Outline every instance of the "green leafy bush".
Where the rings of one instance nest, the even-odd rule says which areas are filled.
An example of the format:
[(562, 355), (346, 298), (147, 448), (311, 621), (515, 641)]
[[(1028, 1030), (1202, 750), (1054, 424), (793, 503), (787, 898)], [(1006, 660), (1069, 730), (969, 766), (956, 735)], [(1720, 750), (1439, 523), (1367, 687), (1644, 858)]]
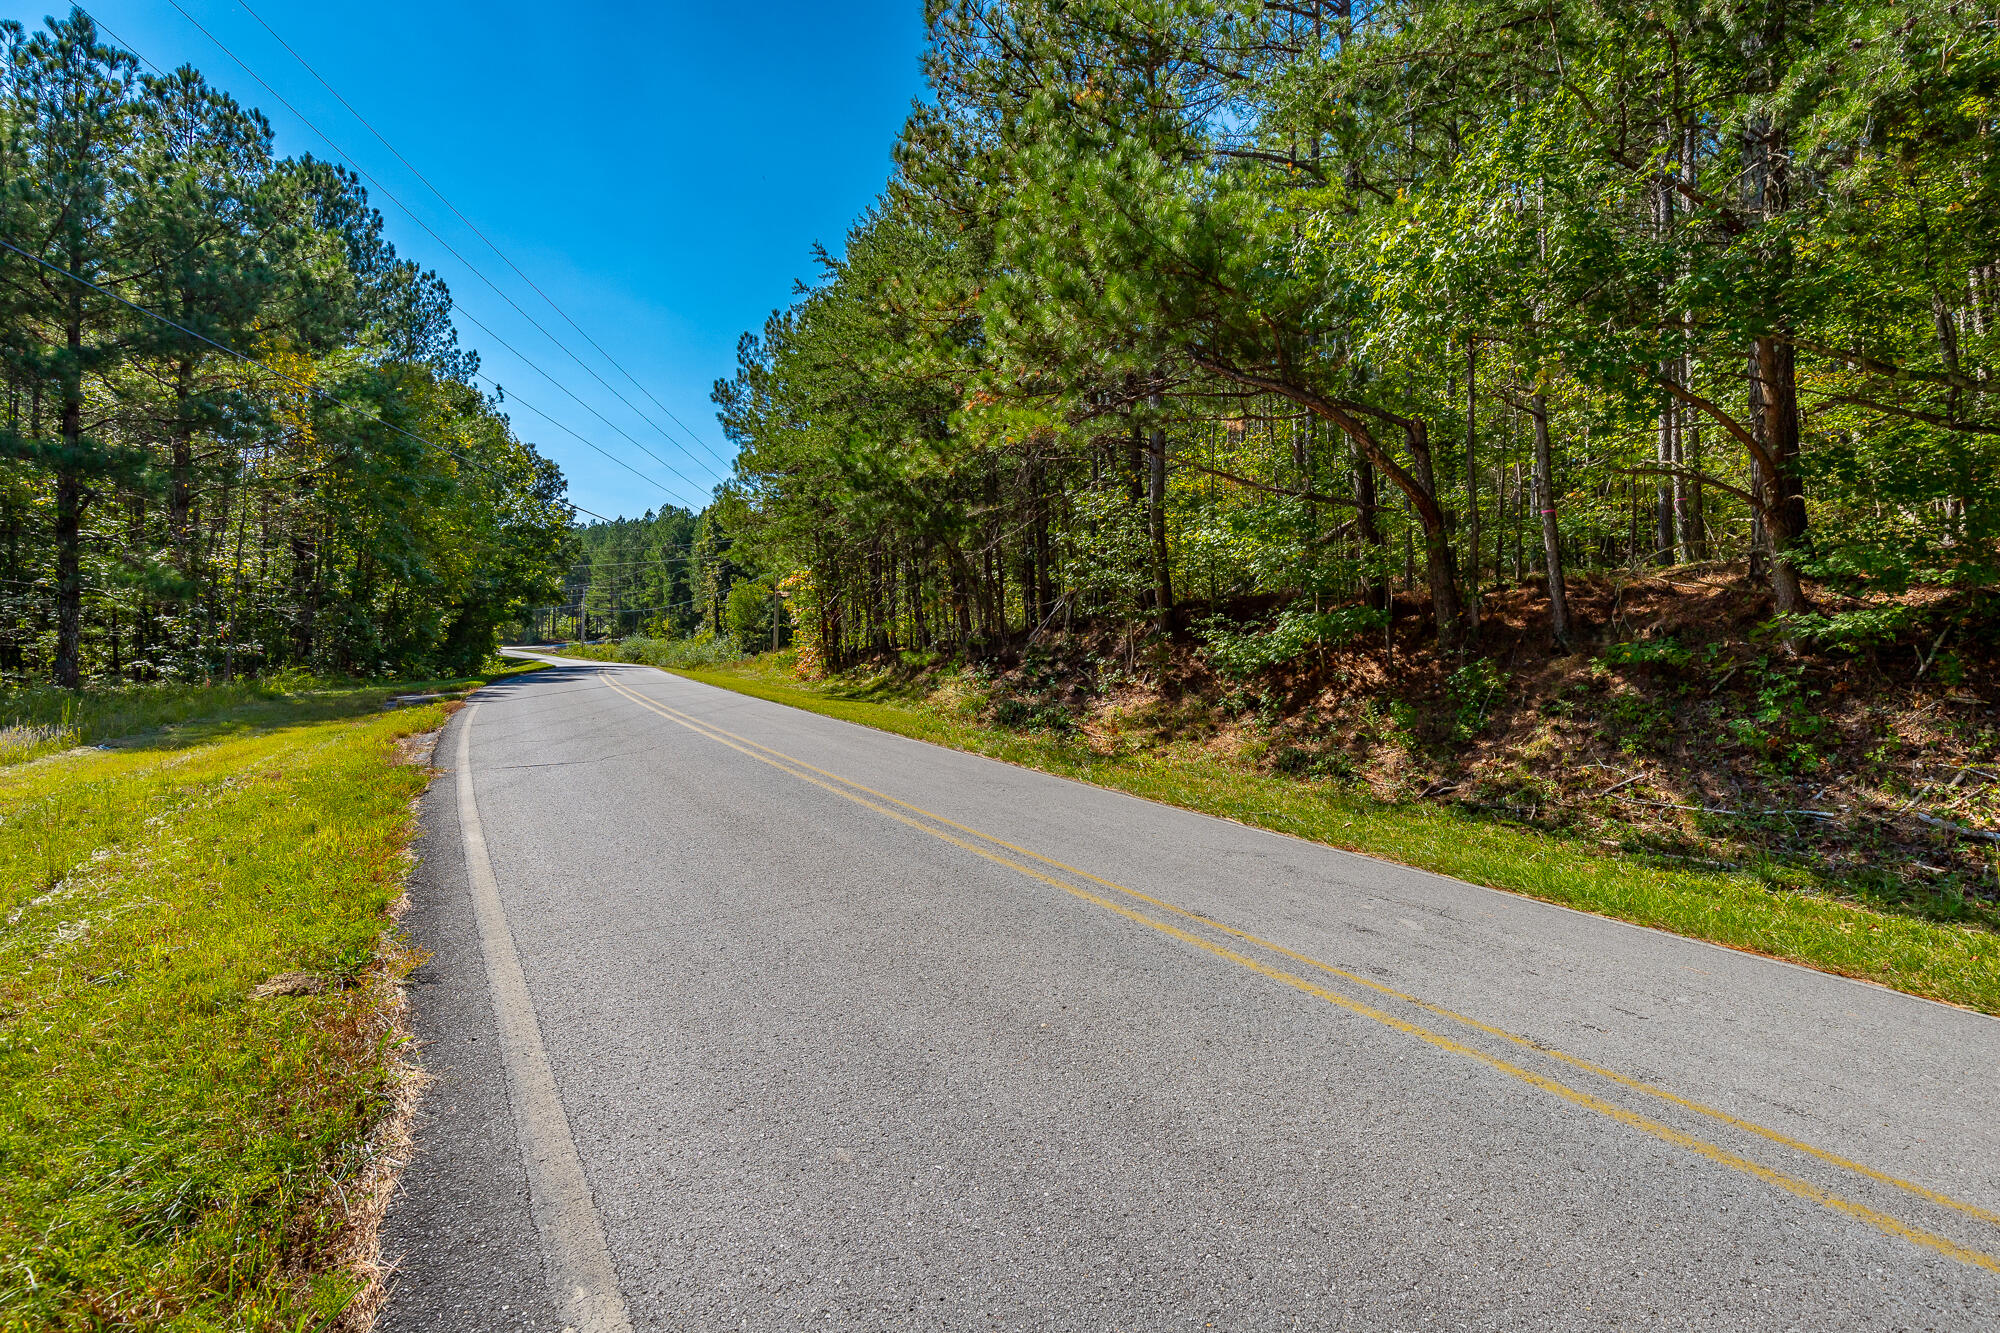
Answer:
[(1075, 718), (1067, 708), (1055, 703), (1036, 704), (1019, 698), (1005, 698), (994, 707), (992, 719), (995, 724), (1016, 731), (1032, 731), (1066, 735), (1075, 730)]
[(1778, 618), (1772, 627), (1781, 633), (1788, 633), (1822, 648), (1855, 650), (1899, 639), (1918, 626), (1923, 613), (1915, 606), (1889, 605), (1829, 614), (1811, 613)]
[(1338, 644), (1386, 624), (1386, 613), (1367, 606), (1353, 606), (1320, 613), (1294, 608), (1281, 612), (1268, 630), (1248, 633), (1237, 631), (1225, 617), (1211, 617), (1197, 629), (1206, 644), (1210, 666), (1220, 674), (1237, 680), (1291, 662), (1313, 647)]
[(705, 631), (693, 637), (682, 639), (662, 639), (640, 636), (627, 638), (616, 646), (616, 660), (669, 668), (697, 668), (737, 661), (745, 655), (731, 641)]
[(1692, 651), (1682, 646), (1670, 635), (1657, 638), (1609, 644), (1598, 656), (1598, 661), (1609, 666), (1663, 666), (1676, 669), (1686, 667), (1694, 658)]
[(731, 586), (727, 600), (727, 621), (730, 632), (738, 647), (746, 651), (771, 646), (771, 619), (774, 598), (770, 585), (762, 581), (739, 581)]
[(1480, 658), (1456, 670), (1447, 682), (1447, 692), (1454, 706), (1452, 727), (1454, 740), (1468, 741), (1483, 729), (1493, 703), (1500, 697), (1508, 678), (1488, 659)]

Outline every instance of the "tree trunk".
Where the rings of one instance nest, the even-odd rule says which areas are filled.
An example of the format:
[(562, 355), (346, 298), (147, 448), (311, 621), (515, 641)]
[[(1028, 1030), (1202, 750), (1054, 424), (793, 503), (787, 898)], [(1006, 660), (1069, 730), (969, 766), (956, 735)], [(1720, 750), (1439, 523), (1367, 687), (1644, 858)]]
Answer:
[(1529, 400), (1534, 432), (1533, 480), (1543, 542), (1547, 585), (1551, 611), (1551, 634), (1557, 644), (1567, 649), (1570, 641), (1570, 626), (1552, 469), (1547, 407), (1544, 395), (1537, 393)]
[(972, 587), (975, 582), (968, 561), (957, 543), (946, 538), (943, 544), (946, 564), (957, 628), (957, 647), (962, 651), (969, 645), (973, 635), (972, 618)]
[(1781, 615), (1801, 614), (1810, 609), (1795, 565), (1809, 550), (1808, 518), (1797, 470), (1799, 430), (1794, 354), (1791, 345), (1769, 336), (1755, 340), (1752, 359), (1761, 388), (1762, 439), (1774, 466), (1765, 480), (1768, 495), (1765, 522), (1771, 545), (1771, 580), (1776, 612)]
[[(1171, 634), (1174, 620), (1174, 602), (1169, 561), (1165, 508), (1166, 484), (1166, 432), (1156, 425), (1150, 434), (1147, 510), (1153, 576), (1156, 629), (1163, 635)], [(1150, 402), (1156, 410), (1160, 405), (1160, 395), (1153, 394)]]
[(192, 584), (195, 564), (191, 519), (193, 499), (193, 429), (188, 404), (192, 396), (192, 363), (183, 359), (176, 367), (175, 392), (175, 419), (171, 444), (168, 520), (169, 538), (175, 565), (179, 573)]
[(1469, 627), (1460, 593), (1454, 552), (1447, 517), (1436, 499), (1436, 484), (1425, 422), (1413, 418), (1404, 423), (1407, 445), (1410, 450), (1417, 489), (1410, 496), (1423, 530), (1425, 550), (1425, 572), (1439, 645), (1449, 650), (1460, 646), (1462, 627)]
[(1386, 540), (1379, 520), (1376, 476), (1374, 468), (1363, 451), (1356, 446), (1353, 451), (1353, 493), (1357, 508), (1356, 527), (1363, 546), (1363, 559), (1367, 565), (1364, 575), (1364, 588), (1368, 604), (1378, 610), (1389, 611), (1391, 604), (1388, 575), (1383, 566), (1386, 553)]
[[(56, 541), (57, 642), (53, 671), (54, 684), (72, 690), (80, 686), (81, 596), (80, 541), (83, 488), (77, 469), (65, 463), (57, 472), (55, 537)], [(66, 403), (64, 411), (64, 432), (68, 439), (74, 407)]]
[(80, 528), (85, 498), (81, 471), (82, 449), (81, 321), (73, 318), (66, 331), (70, 358), (69, 379), (64, 383), (60, 426), (63, 455), (57, 466), (56, 544), (57, 548), (57, 639), (53, 675), (56, 686), (75, 690), (80, 684), (81, 610)]
[(1466, 399), (1465, 476), (1466, 488), (1468, 551), (1469, 559), (1467, 597), (1465, 610), (1467, 629), (1476, 634), (1479, 625), (1481, 534), (1476, 455), (1476, 344), (1468, 339), (1466, 350)]
[[(1427, 580), (1433, 595), (1433, 613), (1440, 647), (1457, 647), (1463, 614), (1447, 516), (1439, 504), (1426, 426), (1423, 421), (1329, 398), (1299, 384), (1247, 372), (1221, 362), (1197, 360), (1203, 368), (1245, 385), (1275, 393), (1326, 419), (1346, 434), (1355, 447), (1402, 491), (1425, 536)], [(1360, 412), (1397, 423), (1404, 429), (1412, 464), (1410, 469), (1401, 468), (1356, 416)]]
[[(1671, 564), (1678, 551), (1675, 527), (1675, 479), (1669, 475), (1679, 464), (1676, 432), (1678, 403), (1669, 396), (1663, 400), (1659, 413), (1656, 446), (1656, 463), (1663, 471), (1655, 478), (1654, 515), (1654, 564)], [(1675, 376), (1678, 361), (1661, 361), (1659, 374), (1664, 378)]]

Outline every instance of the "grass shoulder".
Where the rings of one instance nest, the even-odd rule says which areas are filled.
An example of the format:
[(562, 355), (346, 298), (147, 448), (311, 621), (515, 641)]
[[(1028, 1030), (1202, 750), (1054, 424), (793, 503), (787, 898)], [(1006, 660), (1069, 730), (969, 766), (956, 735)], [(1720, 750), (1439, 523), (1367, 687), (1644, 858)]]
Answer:
[[(422, 682), (306, 682), (137, 688), (61, 700), (8, 698), (14, 728), (62, 726), (64, 748), (0, 767), (0, 1166), (0, 1329), (328, 1327), (370, 1289), (349, 1217), (368, 1165), (366, 1145), (403, 1078), (395, 1016), (401, 978), (417, 960), (399, 940), (392, 917), (408, 872), (414, 803), (430, 772), (406, 761), (398, 743), (443, 724), (452, 698), (499, 673), (473, 679)], [(394, 695), (441, 695), (414, 706), (387, 708)]]
[(691, 679), (860, 724), (968, 751), (1554, 903), (1875, 982), (1914, 994), (2000, 1014), (2000, 935), (1985, 920), (1941, 921), (1905, 912), (1879, 910), (1822, 889), (1777, 887), (1756, 874), (1678, 867), (1553, 833), (1526, 829), (1453, 806), (1380, 801), (1334, 782), (1259, 772), (1191, 743), (1105, 754), (1073, 735), (988, 725), (936, 693), (891, 675), (805, 683), (791, 677), (784, 657), (677, 670)]

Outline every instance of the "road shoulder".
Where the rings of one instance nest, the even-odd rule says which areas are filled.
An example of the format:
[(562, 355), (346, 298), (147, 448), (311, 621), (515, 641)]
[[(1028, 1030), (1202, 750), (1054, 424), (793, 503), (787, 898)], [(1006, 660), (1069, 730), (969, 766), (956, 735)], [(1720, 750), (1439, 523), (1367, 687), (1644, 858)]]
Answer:
[[(509, 1101), (499, 1032), (483, 961), (456, 813), (458, 774), (444, 772), (421, 800), (418, 867), (411, 877), (405, 927), (413, 946), (430, 955), (412, 976), (415, 1033), (430, 1082), (417, 1114), (416, 1150), (383, 1226), (384, 1259), (400, 1265), (379, 1326), (386, 1333), (450, 1333), (454, 1330), (559, 1329), (530, 1212), (527, 1181)], [(452, 735), (448, 730), (437, 755), (449, 763)]]

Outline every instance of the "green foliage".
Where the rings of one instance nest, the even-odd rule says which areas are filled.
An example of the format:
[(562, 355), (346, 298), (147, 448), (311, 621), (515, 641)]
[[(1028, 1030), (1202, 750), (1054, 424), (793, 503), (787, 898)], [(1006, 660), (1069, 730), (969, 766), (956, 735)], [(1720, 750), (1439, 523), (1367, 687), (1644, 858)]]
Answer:
[(1344, 607), (1323, 613), (1293, 607), (1279, 613), (1268, 630), (1246, 633), (1235, 630), (1225, 618), (1213, 617), (1200, 627), (1210, 665), (1221, 675), (1242, 680), (1269, 669), (1291, 663), (1312, 648), (1339, 645), (1386, 623), (1386, 615), (1368, 607)]
[(1826, 732), (1827, 722), (1813, 704), (1821, 692), (1808, 681), (1802, 668), (1774, 664), (1766, 659), (1755, 677), (1754, 704), (1744, 716), (1731, 719), (1727, 726), (1737, 742), (1774, 771), (1795, 774), (1819, 768), (1825, 759), (1817, 743)]
[(1906, 637), (1922, 623), (1923, 615), (1919, 608), (1897, 604), (1827, 614), (1812, 613), (1780, 618), (1773, 626), (1779, 631), (1826, 648), (1851, 651), (1879, 645)]
[[(277, 698), (219, 689), (202, 701), (171, 688), (155, 711), (126, 695), (83, 710), (95, 734), (166, 721), (142, 743), (77, 752), (0, 770), (0, 1014), (0, 1325), (16, 1329), (122, 1328), (259, 1329), (325, 1327), (358, 1288), (354, 1275), (333, 1262), (346, 1210), (331, 1192), (363, 1166), (365, 1136), (389, 1097), (393, 1037), (378, 1022), (385, 987), (415, 960), (384, 947), (424, 769), (394, 762), (393, 740), (441, 724), (437, 706), (382, 713), (389, 687), (370, 685)], [(254, 999), (259, 982), (295, 970), (331, 983), (317, 993)]]
[(1605, 646), (1596, 657), (1599, 662), (1612, 666), (1656, 666), (1678, 669), (1688, 667), (1695, 659), (1695, 653), (1681, 646), (1671, 635), (1657, 638), (1616, 643)]
[(1622, 690), (1609, 695), (1600, 706), (1599, 715), (1604, 730), (1626, 754), (1638, 755), (1657, 750), (1666, 744), (1673, 734), (1674, 722), (1671, 713), (1656, 699), (1636, 690)]
[(998, 701), (991, 710), (991, 717), (995, 725), (1015, 731), (1035, 731), (1066, 735), (1074, 731), (1076, 720), (1072, 711), (1058, 703), (1039, 703), (1011, 696)]
[(1298, 636), (1212, 619), (1230, 605), (1382, 603), (1393, 582), (1451, 639), (1467, 584), (1548, 575), (1540, 518), (1551, 519), (1558, 567), (1618, 569), (1756, 556), (1796, 642), (1877, 641), (1883, 627), (1813, 625), (1800, 573), (1853, 593), (1984, 587), (2000, 576), (2000, 157), (1993, 127), (2000, 33), (1981, 10), (1939, 0), (1742, 12), (1567, 6), (1532, 24), (1489, 0), (1433, 0), (1317, 16), (1292, 7), (1168, 0), (1134, 7), (1012, 0), (932, 7), (928, 67), (935, 95), (904, 127), (894, 178), (812, 285), (743, 345), (737, 374), (715, 392), (742, 463), (727, 503), (749, 567), (766, 576), (810, 569), (830, 670), (864, 648), (998, 649), (1052, 625), (1200, 626), (1220, 672), (1253, 674), (1287, 660)]
[(772, 618), (774, 610), (774, 599), (770, 584), (760, 581), (738, 581), (731, 586), (727, 599), (727, 628), (738, 647), (746, 651), (772, 648)]
[(704, 630), (692, 636), (680, 639), (663, 639), (644, 636), (632, 636), (613, 644), (587, 645), (570, 644), (561, 650), (565, 655), (611, 661), (621, 661), (672, 669), (688, 669), (721, 665), (739, 660), (745, 655), (729, 638), (716, 636)]
[[(560, 474), (471, 382), (478, 358), (458, 347), (445, 285), (395, 252), (356, 178), (322, 161), (277, 158), (268, 122), (187, 68), (148, 78), (79, 9), (32, 34), (9, 22), (0, 33), (0, 232), (27, 253), (0, 252), (0, 388), (10, 405), (0, 429), (0, 528), (0, 680), (206, 681), (293, 666), (341, 677), (466, 672), (478, 666), (524, 603), (551, 595), (550, 573), (567, 525)], [(143, 311), (155, 312), (270, 367), (262, 371)]]
[(1456, 669), (1447, 680), (1446, 694), (1453, 706), (1451, 730), (1453, 738), (1462, 743), (1471, 739), (1484, 729), (1488, 715), (1505, 690), (1508, 677), (1489, 659), (1479, 658)]

